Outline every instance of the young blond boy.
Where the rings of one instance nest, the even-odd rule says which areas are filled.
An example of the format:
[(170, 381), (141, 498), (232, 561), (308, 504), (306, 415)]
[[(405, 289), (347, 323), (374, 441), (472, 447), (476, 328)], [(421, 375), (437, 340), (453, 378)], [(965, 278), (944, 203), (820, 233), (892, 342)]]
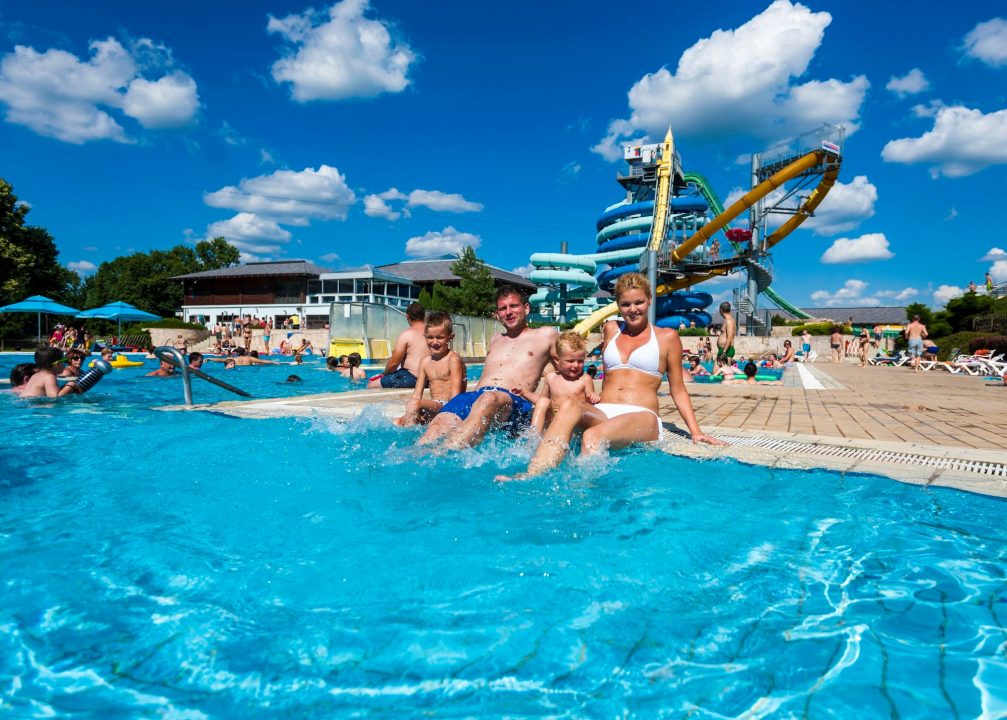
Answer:
[[(466, 383), (466, 372), (464, 363), (459, 355), (449, 347), (454, 337), (452, 320), (447, 313), (434, 311), (427, 314), (423, 334), (430, 355), (421, 359), (413, 394), (408, 402), (403, 416), (395, 421), (397, 425), (408, 426), (427, 422), (437, 414), (448, 400), (465, 391)], [(423, 392), (428, 383), (430, 390), (430, 399), (423, 398)]]
[(534, 407), (531, 424), (540, 435), (547, 421), (558, 408), (560, 401), (569, 397), (575, 397), (583, 403), (596, 404), (601, 396), (596, 393), (592, 376), (584, 372), (584, 365), (586, 358), (586, 339), (574, 331), (567, 331), (558, 336), (550, 357), (557, 371), (545, 375), (543, 392), (539, 393), (513, 391), (533, 403)]

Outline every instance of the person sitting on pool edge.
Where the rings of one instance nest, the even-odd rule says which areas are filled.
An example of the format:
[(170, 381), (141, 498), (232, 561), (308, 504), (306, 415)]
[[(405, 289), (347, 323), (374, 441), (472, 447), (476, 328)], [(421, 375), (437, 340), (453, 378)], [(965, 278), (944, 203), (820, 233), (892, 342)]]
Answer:
[(682, 344), (677, 331), (652, 326), (647, 317), (652, 302), (650, 283), (640, 273), (627, 273), (617, 280), (614, 291), (622, 322), (608, 321), (603, 328), (605, 377), (600, 404), (590, 406), (568, 399), (561, 404), (525, 474), (519, 475), (520, 479), (536, 476), (557, 466), (567, 454), (574, 430), (583, 429), (582, 454), (596, 454), (607, 448), (618, 449), (640, 442), (655, 442), (661, 438), (663, 428), (658, 412), (658, 392), (663, 376), (667, 373), (670, 394), (695, 443), (722, 445), (727, 443), (702, 433), (683, 379)]
[(406, 316), (410, 326), (397, 337), (392, 353), (381, 375), (370, 380), (367, 389), (384, 388), (415, 388), (421, 360), (430, 354), (424, 335), (425, 325), (425, 308), (419, 302), (413, 302), (407, 307)]
[[(446, 312), (434, 311), (426, 316), (424, 332), (430, 355), (421, 360), (414, 391), (402, 416), (394, 421), (396, 425), (403, 426), (428, 423), (451, 399), (465, 390), (467, 380), (464, 361), (449, 345), (454, 338), (453, 325), (450, 315)], [(429, 385), (430, 399), (424, 399), (422, 395)]]
[(515, 388), (516, 393), (533, 403), (534, 407), (531, 423), (537, 434), (541, 435), (547, 422), (558, 408), (562, 400), (568, 397), (574, 397), (583, 403), (597, 403), (601, 397), (595, 392), (594, 376), (584, 371), (584, 362), (586, 358), (586, 339), (575, 331), (567, 331), (560, 334), (555, 343), (551, 356), (551, 362), (556, 368), (555, 372), (546, 374), (543, 379), (543, 391), (539, 394)]
[(515, 393), (513, 389), (534, 391), (547, 364), (557, 335), (556, 328), (546, 327), (532, 329), (527, 326), (527, 317), (530, 311), (526, 295), (518, 288), (505, 285), (497, 290), (495, 316), (505, 330), (491, 338), (480, 377), (475, 390), (460, 394), (447, 403), (430, 424), (426, 432), (418, 441), (420, 445), (434, 445), (438, 451), (455, 450), (477, 445), (490, 429), (505, 427), (517, 432), (529, 425), (533, 408), (531, 403)]

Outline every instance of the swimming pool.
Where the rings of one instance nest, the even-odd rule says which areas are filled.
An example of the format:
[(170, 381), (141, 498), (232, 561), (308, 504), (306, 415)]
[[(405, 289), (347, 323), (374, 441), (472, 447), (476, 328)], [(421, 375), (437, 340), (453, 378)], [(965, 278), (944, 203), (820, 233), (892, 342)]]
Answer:
[(151, 411), (153, 391), (114, 393), (115, 374), (90, 394), (64, 405), (23, 406), (0, 392), (0, 498), (0, 560), (4, 569), (0, 603), (0, 708), (18, 715), (315, 717), (514, 716), (588, 717), (859, 716), (942, 717), (998, 715), (1006, 710), (1007, 537), (1004, 501), (867, 477), (749, 467), (730, 462), (697, 462), (640, 449), (590, 463), (570, 464), (535, 482), (496, 485), (493, 476), (523, 466), (530, 452), (525, 442), (496, 438), (477, 450), (439, 459), (418, 456), (411, 447), (419, 431), (394, 429), (371, 413), (345, 425), (320, 419), (241, 420), (209, 413)]

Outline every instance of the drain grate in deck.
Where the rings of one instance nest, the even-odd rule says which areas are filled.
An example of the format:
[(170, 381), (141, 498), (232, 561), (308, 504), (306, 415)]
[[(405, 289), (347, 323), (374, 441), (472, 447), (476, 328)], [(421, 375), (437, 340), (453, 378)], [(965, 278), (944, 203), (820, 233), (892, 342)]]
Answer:
[(927, 467), (936, 470), (950, 470), (972, 473), (983, 476), (1007, 479), (1007, 464), (948, 457), (937, 457), (912, 453), (801, 442), (782, 439), (717, 435), (721, 439), (728, 441), (733, 445), (776, 451), (784, 453), (797, 453), (808, 456), (855, 459), (875, 463), (891, 463)]

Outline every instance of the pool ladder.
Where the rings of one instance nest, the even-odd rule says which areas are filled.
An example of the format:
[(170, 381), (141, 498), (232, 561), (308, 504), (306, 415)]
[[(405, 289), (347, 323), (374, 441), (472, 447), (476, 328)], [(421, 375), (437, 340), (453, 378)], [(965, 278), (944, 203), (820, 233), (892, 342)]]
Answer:
[(229, 384), (211, 376), (197, 369), (189, 367), (182, 352), (173, 346), (158, 346), (153, 352), (157, 358), (174, 366), (181, 370), (183, 385), (184, 401), (187, 406), (193, 406), (191, 383), (191, 376), (194, 375), (214, 384), (242, 397), (252, 397), (252, 395)]

